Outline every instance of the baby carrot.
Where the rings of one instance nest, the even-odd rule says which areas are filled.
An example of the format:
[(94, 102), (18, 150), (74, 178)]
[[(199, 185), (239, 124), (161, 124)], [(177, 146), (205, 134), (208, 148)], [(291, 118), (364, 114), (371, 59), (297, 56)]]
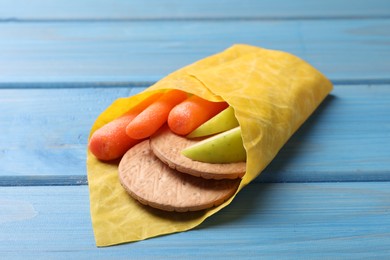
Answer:
[(186, 135), (190, 133), (202, 124), (229, 106), (226, 102), (212, 102), (201, 98), (195, 95), (193, 95), (172, 109), (169, 115), (168, 120), (168, 124), (172, 132), (181, 135)]
[(98, 159), (106, 161), (115, 159), (119, 158), (129, 149), (140, 141), (131, 138), (127, 135), (125, 130), (128, 124), (140, 113), (147, 107), (152, 103), (158, 99), (163, 93), (158, 93), (153, 95), (152, 95), (139, 103), (139, 104), (129, 110), (121, 116), (108, 123), (94, 132), (91, 137), (89, 143), (89, 149)]
[(141, 139), (149, 137), (157, 131), (167, 120), (169, 113), (173, 107), (187, 98), (187, 94), (185, 92), (178, 90), (172, 90), (167, 92), (147, 108), (142, 112), (132, 121), (127, 125), (126, 132), (129, 137), (136, 139)]

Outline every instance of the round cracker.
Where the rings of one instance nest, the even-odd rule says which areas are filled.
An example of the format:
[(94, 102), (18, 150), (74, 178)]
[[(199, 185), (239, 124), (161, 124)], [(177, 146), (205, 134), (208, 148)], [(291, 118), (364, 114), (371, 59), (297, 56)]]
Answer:
[(151, 137), (150, 142), (151, 149), (158, 158), (173, 168), (181, 172), (186, 173), (191, 175), (208, 179), (231, 179), (240, 178), (245, 174), (246, 168), (246, 162), (229, 163), (219, 164), (195, 161), (182, 155), (181, 150), (200, 141), (180, 136), (175, 134), (166, 126), (163, 126), (156, 134)]
[(119, 179), (121, 184), (131, 196), (143, 204), (166, 211), (176, 211), (180, 212), (193, 211), (205, 209), (220, 205), (234, 194), (238, 187), (241, 179), (231, 180), (209, 180), (181, 173), (169, 167), (158, 159), (150, 149), (149, 140), (145, 140), (132, 148), (124, 155), (119, 164)]

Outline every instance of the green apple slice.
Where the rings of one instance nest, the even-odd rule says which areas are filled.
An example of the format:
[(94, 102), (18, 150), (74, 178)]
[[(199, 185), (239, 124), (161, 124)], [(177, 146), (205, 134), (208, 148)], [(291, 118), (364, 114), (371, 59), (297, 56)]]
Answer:
[(207, 136), (226, 131), (238, 126), (239, 126), (239, 124), (235, 116), (233, 108), (229, 106), (229, 107), (225, 109), (204, 123), (189, 134), (188, 133), (187, 138), (193, 138)]
[(246, 151), (243, 145), (241, 134), (241, 127), (236, 127), (229, 130), (218, 134), (203, 140), (182, 150), (182, 154), (187, 157), (193, 160), (202, 162), (211, 163), (225, 163), (246, 162)]

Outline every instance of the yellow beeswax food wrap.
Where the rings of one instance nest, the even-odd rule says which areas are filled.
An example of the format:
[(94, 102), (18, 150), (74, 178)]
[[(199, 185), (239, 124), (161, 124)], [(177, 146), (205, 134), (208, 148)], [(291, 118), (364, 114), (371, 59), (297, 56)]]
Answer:
[[(314, 68), (299, 58), (284, 52), (265, 49), (247, 45), (235, 45), (222, 52), (189, 65), (169, 75), (144, 91), (132, 97), (118, 99), (99, 116), (92, 128), (91, 134), (101, 126), (119, 116), (140, 101), (156, 91), (164, 91), (168, 89), (180, 89), (213, 101), (226, 101), (235, 109), (236, 115), (242, 129), (242, 137), (247, 153), (247, 171), (241, 182), (238, 192), (246, 185), (261, 173), (291, 136), (316, 108), (332, 89), (332, 83)], [(188, 230), (198, 225), (208, 217), (225, 207), (233, 200), (234, 196), (220, 206), (212, 209), (188, 213), (165, 212), (142, 205), (130, 197), (119, 183), (117, 170), (118, 162), (110, 163), (100, 162), (88, 151), (87, 162), (91, 217), (97, 246), (104, 246), (140, 240), (160, 235)]]

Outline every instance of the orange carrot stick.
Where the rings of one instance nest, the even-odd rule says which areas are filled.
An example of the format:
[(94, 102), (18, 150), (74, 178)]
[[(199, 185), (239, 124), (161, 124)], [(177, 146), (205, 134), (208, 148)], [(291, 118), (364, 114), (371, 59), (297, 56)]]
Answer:
[(125, 130), (128, 124), (140, 113), (151, 104), (157, 100), (163, 93), (158, 93), (152, 95), (139, 103), (121, 116), (108, 123), (94, 132), (91, 137), (89, 143), (89, 149), (98, 159), (106, 161), (115, 159), (119, 158), (129, 149), (136, 144), (142, 140), (136, 140), (131, 138), (127, 135)]
[(178, 90), (171, 90), (160, 97), (157, 101), (152, 104), (142, 112), (132, 121), (127, 125), (126, 132), (129, 137), (136, 139), (142, 139), (150, 137), (153, 134), (165, 123), (166, 123), (169, 113), (173, 107), (181, 102), (187, 98), (187, 94), (185, 92)]
[(172, 132), (181, 135), (186, 135), (193, 131), (199, 126), (223, 110), (229, 106), (226, 102), (212, 102), (201, 98), (195, 95), (193, 95), (172, 109), (169, 115), (168, 120), (168, 124)]

